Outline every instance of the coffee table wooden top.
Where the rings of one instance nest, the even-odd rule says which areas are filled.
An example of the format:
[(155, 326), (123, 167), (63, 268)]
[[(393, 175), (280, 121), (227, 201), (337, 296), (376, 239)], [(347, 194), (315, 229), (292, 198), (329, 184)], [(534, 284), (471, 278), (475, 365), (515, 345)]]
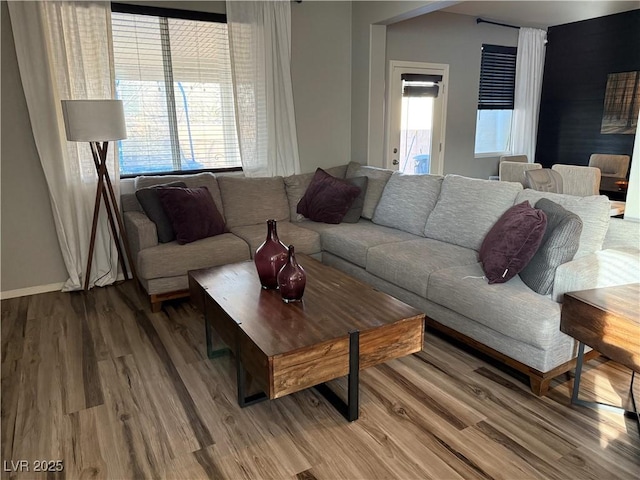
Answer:
[(588, 345), (602, 354), (640, 373), (640, 284), (625, 285), (572, 292), (565, 294), (561, 317), (561, 331)]
[(352, 330), (363, 332), (397, 322), (421, 320), (425, 317), (422, 312), (346, 274), (299, 253), (297, 259), (307, 273), (307, 282), (303, 302), (286, 304), (282, 300), (278, 290), (262, 290), (254, 263), (250, 261), (193, 271), (188, 273), (235, 323), (241, 324), (241, 329), (262, 352), (269, 357), (288, 353), (347, 335)]

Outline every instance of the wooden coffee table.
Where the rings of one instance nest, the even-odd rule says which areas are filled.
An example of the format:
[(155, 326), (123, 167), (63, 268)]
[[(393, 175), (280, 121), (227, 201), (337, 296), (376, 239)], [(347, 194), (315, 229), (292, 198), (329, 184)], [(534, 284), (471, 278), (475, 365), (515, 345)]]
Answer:
[[(633, 394), (633, 384), (636, 372), (640, 372), (640, 283), (565, 293), (561, 316), (560, 330), (579, 341), (578, 358), (572, 396), (572, 403), (595, 408), (602, 408), (619, 412), (636, 419), (640, 428), (640, 418)], [(631, 394), (634, 412), (598, 402), (589, 402), (579, 399), (579, 391), (585, 344), (609, 358), (627, 367), (632, 369)]]
[[(298, 261), (306, 269), (307, 283), (302, 303), (284, 304), (278, 290), (265, 290), (261, 288), (254, 263), (250, 261), (188, 272), (191, 298), (204, 314), (208, 356), (212, 358), (231, 350), (236, 357), (238, 402), (242, 407), (267, 399), (274, 399), (314, 386), (350, 421), (358, 418), (358, 371), (363, 369), (422, 350), (424, 330), (424, 313), (345, 274), (304, 255), (297, 255)], [(324, 383), (348, 374), (348, 401), (343, 401)], [(250, 375), (263, 393), (246, 397), (246, 374)], [(213, 350), (214, 334), (229, 348)]]

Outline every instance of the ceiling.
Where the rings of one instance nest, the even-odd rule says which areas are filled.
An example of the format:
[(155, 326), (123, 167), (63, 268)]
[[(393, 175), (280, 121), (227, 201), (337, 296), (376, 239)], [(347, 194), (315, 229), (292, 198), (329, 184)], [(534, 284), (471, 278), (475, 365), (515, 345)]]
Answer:
[(544, 1), (466, 1), (440, 10), (447, 12), (468, 15), (515, 25), (522, 26), (541, 28), (569, 23), (636, 9), (640, 9), (640, 0), (630, 1), (557, 1), (548, 0)]

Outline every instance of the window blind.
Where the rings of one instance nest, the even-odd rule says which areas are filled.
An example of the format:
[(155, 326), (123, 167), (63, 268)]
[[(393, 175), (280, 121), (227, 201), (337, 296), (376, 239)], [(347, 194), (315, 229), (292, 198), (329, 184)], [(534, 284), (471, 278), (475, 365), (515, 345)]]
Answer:
[(429, 97), (436, 98), (439, 93), (439, 84), (442, 80), (442, 75), (416, 74), (401, 74), (402, 86), (402, 91), (403, 97)]
[(130, 174), (239, 167), (240, 158), (236, 129), (227, 29), (227, 25), (223, 23), (148, 15), (112, 12), (112, 21), (117, 96), (123, 100), (128, 138), (120, 143), (120, 170), (123, 175)]
[(482, 49), (478, 110), (513, 110), (514, 106), (514, 98), (516, 63), (516, 57), (517, 51), (516, 47), (509, 47), (494, 45), (483, 44)]

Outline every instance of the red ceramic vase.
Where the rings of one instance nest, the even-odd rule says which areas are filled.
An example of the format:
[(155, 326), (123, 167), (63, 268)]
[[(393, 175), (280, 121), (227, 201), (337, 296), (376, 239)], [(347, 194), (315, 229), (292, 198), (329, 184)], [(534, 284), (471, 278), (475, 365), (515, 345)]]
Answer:
[(254, 256), (254, 260), (262, 288), (267, 289), (278, 289), (278, 284), (277, 277), (280, 270), (287, 261), (287, 247), (279, 240), (277, 232), (276, 221), (272, 219), (267, 221), (268, 229), (266, 240), (257, 249)]
[(294, 250), (294, 245), (288, 246), (288, 258), (286, 263), (278, 273), (278, 284), (283, 301), (286, 303), (301, 301), (306, 285), (306, 275), (304, 269), (296, 261)]

